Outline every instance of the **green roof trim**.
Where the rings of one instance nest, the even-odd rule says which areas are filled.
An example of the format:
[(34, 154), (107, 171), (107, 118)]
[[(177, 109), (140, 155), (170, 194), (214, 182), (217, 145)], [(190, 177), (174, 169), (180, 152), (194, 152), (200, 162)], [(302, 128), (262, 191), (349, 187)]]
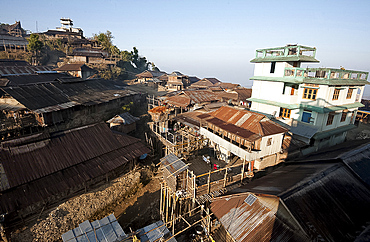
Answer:
[(270, 81), (275, 82), (283, 82), (288, 83), (299, 84), (303, 83), (302, 80), (301, 80), (295, 78), (279, 77), (274, 77), (258, 76), (254, 76), (249, 79), (251, 80)]
[(304, 62), (319, 62), (318, 60), (311, 56), (305, 56), (301, 55), (299, 56), (294, 55), (290, 56), (277, 56), (259, 57), (255, 58), (250, 61), (252, 63), (274, 62), (293, 62), (297, 61)]
[(299, 105), (295, 104), (289, 104), (273, 101), (266, 100), (262, 99), (253, 98), (249, 98), (246, 100), (250, 101), (265, 104), (280, 107), (288, 109), (298, 109), (299, 107)]
[(338, 111), (355, 108), (363, 107), (364, 105), (358, 102), (347, 104), (335, 106), (323, 107), (318, 107), (310, 105), (304, 104), (289, 104), (273, 101), (262, 99), (253, 98), (249, 98), (248, 101), (260, 103), (275, 106), (293, 110), (296, 109), (304, 109), (312, 111), (319, 113), (326, 113)]
[(249, 79), (252, 80), (269, 81), (276, 82), (280, 82), (297, 84), (301, 84), (305, 83), (309, 84), (330, 85), (369, 85), (370, 83), (370, 82), (366, 81), (367, 80), (349, 79), (333, 79), (313, 78), (309, 78), (279, 77), (254, 76)]
[(336, 128), (329, 130), (316, 133), (313, 137), (313, 139), (318, 140), (319, 140), (330, 137), (337, 134), (356, 128), (357, 127), (353, 124), (348, 124), (350, 125), (347, 125)]

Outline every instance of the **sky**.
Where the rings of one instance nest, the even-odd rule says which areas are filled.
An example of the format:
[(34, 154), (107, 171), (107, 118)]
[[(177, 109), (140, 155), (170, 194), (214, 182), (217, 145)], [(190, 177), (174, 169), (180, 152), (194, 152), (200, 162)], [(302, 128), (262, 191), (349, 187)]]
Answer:
[(248, 88), (253, 83), (248, 79), (253, 76), (254, 65), (249, 61), (255, 57), (255, 49), (284, 46), (288, 44), (298, 44), (317, 48), (316, 59), (320, 60), (319, 64), (304, 63), (303, 67), (319, 67), (344, 68), (352, 70), (370, 71), (370, 49), (368, 45), (370, 37), (370, 0), (342, 1), (315, 0), (307, 1), (247, 1), (190, 0), (184, 1), (170, 0), (105, 0), (73, 1), (1, 0), (0, 22), (10, 24), (20, 20), (23, 28), (32, 32), (42, 32), (61, 26), (60, 18), (72, 18), (75, 27), (82, 28), (86, 37), (110, 30), (114, 36), (113, 44), (122, 50), (131, 50), (134, 46), (138, 48), (140, 55), (144, 56), (162, 70), (167, 72), (178, 71), (191, 76), (203, 77), (215, 77), (224, 82), (238, 83)]

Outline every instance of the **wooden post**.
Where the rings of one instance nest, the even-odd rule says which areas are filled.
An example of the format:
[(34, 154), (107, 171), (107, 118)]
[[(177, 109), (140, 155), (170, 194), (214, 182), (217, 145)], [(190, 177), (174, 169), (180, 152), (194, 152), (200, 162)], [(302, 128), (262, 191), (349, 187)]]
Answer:
[(161, 183), (160, 198), (160, 217), (162, 221), (162, 206), (163, 192), (163, 184)]
[(244, 176), (245, 162), (245, 158), (243, 161), (243, 164), (241, 176), (241, 183), (243, 180)]
[(210, 169), (208, 176), (208, 192), (207, 192), (209, 195), (210, 191), (210, 183), (211, 177), (210, 179), (211, 175), (211, 171)]
[(227, 178), (228, 168), (226, 168), (225, 171), (224, 182), (224, 186), (222, 187), (226, 187), (227, 182)]

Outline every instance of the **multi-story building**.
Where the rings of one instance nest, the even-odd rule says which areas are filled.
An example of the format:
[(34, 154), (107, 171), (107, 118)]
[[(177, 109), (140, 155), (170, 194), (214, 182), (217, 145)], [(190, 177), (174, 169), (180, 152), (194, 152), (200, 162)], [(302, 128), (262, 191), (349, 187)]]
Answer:
[(368, 72), (341, 69), (325, 68), (301, 68), (303, 62), (315, 63), (319, 62), (315, 57), (317, 48), (298, 45), (288, 45), (284, 47), (262, 49), (256, 50), (256, 57), (250, 62), (255, 63), (254, 76), (250, 79), (254, 81), (252, 92), (252, 96), (248, 101), (252, 101), (251, 110), (263, 113), (292, 124), (292, 120), (294, 121), (295, 131), (297, 126), (300, 126), (301, 136), (305, 130), (315, 130), (308, 137), (310, 146), (305, 152), (311, 152), (321, 148), (337, 144), (344, 141), (348, 130), (352, 129), (358, 108), (363, 106), (360, 102), (363, 94), (365, 85), (367, 84)]

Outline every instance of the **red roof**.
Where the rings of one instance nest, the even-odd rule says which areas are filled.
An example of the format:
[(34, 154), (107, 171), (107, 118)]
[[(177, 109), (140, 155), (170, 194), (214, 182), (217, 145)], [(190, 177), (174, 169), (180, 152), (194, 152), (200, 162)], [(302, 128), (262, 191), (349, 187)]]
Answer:
[(166, 99), (167, 103), (172, 105), (185, 108), (186, 107), (190, 105), (191, 99), (189, 97), (185, 96), (171, 96), (173, 97), (169, 97)]

